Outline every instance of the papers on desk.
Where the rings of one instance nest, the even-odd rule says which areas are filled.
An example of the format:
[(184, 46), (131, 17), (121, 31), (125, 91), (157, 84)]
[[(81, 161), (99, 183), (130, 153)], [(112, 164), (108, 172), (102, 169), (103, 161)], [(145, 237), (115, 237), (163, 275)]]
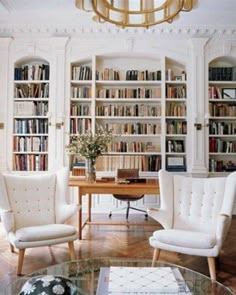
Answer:
[(100, 269), (100, 273), (98, 282), (98, 286), (96, 295), (123, 295), (127, 294), (132, 295), (144, 294), (148, 295), (161, 294), (182, 294), (191, 294), (191, 293), (182, 276), (178, 268), (162, 267), (103, 267)]

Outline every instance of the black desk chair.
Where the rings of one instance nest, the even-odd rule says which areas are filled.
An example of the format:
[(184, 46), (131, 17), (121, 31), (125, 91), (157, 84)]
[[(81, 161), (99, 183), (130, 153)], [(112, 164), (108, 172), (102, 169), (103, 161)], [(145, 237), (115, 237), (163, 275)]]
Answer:
[[(143, 212), (145, 213), (145, 217), (147, 220), (148, 216), (147, 212), (148, 211), (137, 208), (131, 206), (130, 203), (130, 202), (139, 200), (143, 198), (145, 196), (143, 195), (121, 195), (116, 194), (112, 195), (118, 200), (127, 202), (127, 207), (125, 207), (117, 210), (127, 209), (126, 210), (126, 220), (128, 221), (129, 214), (129, 210), (131, 209)], [(139, 176), (139, 169), (117, 169), (117, 181), (128, 180), (126, 179), (133, 178), (138, 178)], [(110, 218), (112, 215), (112, 210), (109, 215)]]

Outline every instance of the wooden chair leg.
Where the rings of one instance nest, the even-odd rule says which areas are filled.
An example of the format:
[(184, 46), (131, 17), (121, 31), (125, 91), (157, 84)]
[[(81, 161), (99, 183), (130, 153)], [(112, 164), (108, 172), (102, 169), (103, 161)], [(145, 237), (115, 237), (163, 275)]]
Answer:
[(13, 254), (14, 252), (14, 247), (10, 242), (10, 250)]
[(208, 258), (208, 263), (211, 280), (214, 281), (212, 282), (216, 281), (216, 274), (215, 261), (215, 257), (208, 257), (207, 260)]
[(17, 275), (21, 275), (23, 263), (25, 251), (25, 249), (19, 249), (18, 264), (17, 271)]
[(68, 242), (68, 243), (70, 258), (71, 260), (75, 260), (76, 259), (74, 247), (74, 243), (75, 242), (72, 241)]
[(155, 263), (159, 258), (160, 254), (160, 249), (156, 248), (154, 250), (152, 263), (152, 267), (154, 267)]

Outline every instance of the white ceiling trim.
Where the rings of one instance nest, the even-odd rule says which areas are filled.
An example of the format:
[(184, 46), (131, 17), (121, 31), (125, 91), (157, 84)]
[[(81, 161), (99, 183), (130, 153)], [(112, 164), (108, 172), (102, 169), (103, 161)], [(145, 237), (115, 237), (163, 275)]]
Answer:
[(38, 26), (34, 25), (14, 25), (11, 24), (7, 25), (0, 25), (0, 37), (10, 37), (26, 35), (44, 35), (48, 36), (63, 35), (76, 36), (74, 35), (102, 34), (131, 35), (136, 34), (148, 36), (158, 35), (169, 36), (167, 35), (184, 36), (195, 36), (193, 37), (202, 36), (222, 35), (229, 36), (236, 35), (236, 26), (230, 27), (223, 26), (216, 28), (213, 26), (200, 26), (198, 27), (194, 26), (176, 27), (178, 26), (164, 27), (155, 27), (147, 29), (140, 28), (132, 29), (127, 28), (123, 29), (115, 27), (82, 27), (71, 25), (47, 25), (47, 24)]

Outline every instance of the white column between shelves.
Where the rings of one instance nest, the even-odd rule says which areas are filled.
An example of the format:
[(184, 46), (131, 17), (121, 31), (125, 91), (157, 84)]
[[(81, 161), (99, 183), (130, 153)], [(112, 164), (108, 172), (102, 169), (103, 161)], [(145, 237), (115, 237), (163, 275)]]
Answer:
[(0, 38), (0, 95), (1, 99), (0, 118), (0, 143), (1, 141), (0, 148), (0, 171), (5, 171), (10, 169), (10, 164), (7, 162), (10, 158), (8, 154), (9, 150), (7, 143), (8, 143), (8, 139), (9, 133), (7, 132), (8, 128), (8, 101), (9, 97), (8, 96), (9, 82), (8, 78), (9, 66), (9, 48), (11, 41), (12, 43), (12, 38), (6, 38)]
[[(65, 134), (64, 130), (65, 130), (66, 109), (65, 104), (66, 104), (65, 97), (65, 68), (66, 48), (69, 38), (67, 37), (56, 37), (52, 39), (52, 43), (54, 55), (55, 56), (54, 63), (54, 76), (49, 79), (55, 83), (55, 91), (53, 97), (54, 101), (55, 119), (55, 155), (51, 155), (53, 159), (49, 164), (51, 168), (57, 169), (65, 165), (64, 159), (65, 155)], [(53, 84), (49, 87), (52, 87), (54, 83), (50, 83)], [(52, 69), (51, 72), (52, 75)]]
[[(205, 132), (206, 132), (204, 116), (205, 116), (205, 109), (204, 105), (205, 95), (205, 89), (207, 82), (205, 72), (205, 46), (209, 38), (194, 38), (190, 40), (191, 55), (191, 71), (190, 84), (191, 86), (189, 91), (191, 91), (191, 117), (189, 117), (190, 121), (188, 125), (188, 131), (191, 136), (191, 140), (192, 144), (190, 153), (192, 158), (191, 165), (189, 172), (194, 174), (198, 174), (207, 173), (208, 170), (206, 161), (207, 157), (207, 152), (205, 142)], [(198, 130), (194, 123), (199, 123), (202, 127)]]

